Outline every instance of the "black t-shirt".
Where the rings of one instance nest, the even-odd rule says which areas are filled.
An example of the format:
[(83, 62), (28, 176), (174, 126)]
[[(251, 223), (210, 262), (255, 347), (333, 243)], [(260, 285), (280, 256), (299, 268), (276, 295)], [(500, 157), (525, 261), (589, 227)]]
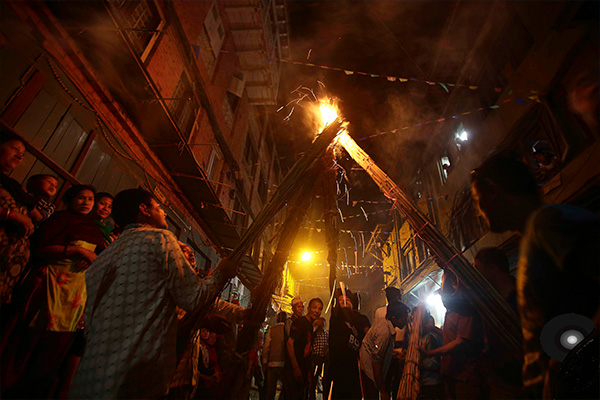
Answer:
[(361, 313), (357, 310), (352, 310), (352, 324), (356, 327), (359, 341), (361, 344), (366, 334), (365, 329), (366, 327), (367, 331), (371, 326), (370, 322), (367, 316)]
[(290, 338), (294, 340), (294, 348), (296, 359), (302, 371), (306, 370), (308, 366), (306, 361), (312, 352), (312, 348), (311, 344), (312, 340), (312, 323), (306, 317), (302, 317), (294, 321), (290, 329)]
[(354, 315), (351, 309), (345, 309), (338, 306), (333, 308), (330, 320), (330, 333), (329, 337), (330, 353), (330, 378), (334, 381), (332, 399), (360, 399), (361, 395), (358, 364), (360, 342), (358, 329), (354, 324)]

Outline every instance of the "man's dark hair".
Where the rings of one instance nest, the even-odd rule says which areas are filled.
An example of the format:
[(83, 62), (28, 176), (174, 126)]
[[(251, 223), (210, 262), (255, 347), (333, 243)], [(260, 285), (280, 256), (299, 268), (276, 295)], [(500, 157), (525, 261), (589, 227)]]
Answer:
[(107, 192), (99, 192), (95, 194), (95, 202), (97, 202), (100, 200), (104, 198), (108, 198), (114, 201), (114, 196)]
[(150, 192), (140, 188), (135, 189), (129, 189), (122, 191), (116, 195), (113, 202), (112, 217), (115, 222), (119, 227), (123, 228), (128, 225), (137, 222), (137, 219), (139, 211), (139, 207), (142, 203), (150, 207), (151, 201), (154, 197)]
[(397, 288), (392, 286), (388, 286), (385, 290), (386, 298), (389, 304), (399, 301), (402, 295), (402, 291), (401, 290)]
[(504, 150), (493, 154), (486, 159), (480, 166), (471, 172), (471, 181), (478, 191), (483, 193), (487, 191), (490, 181), (512, 194), (519, 194), (540, 197), (538, 186), (535, 178), (528, 167), (515, 152)]
[(309, 302), (308, 307), (310, 307), (314, 302), (318, 302), (319, 303), (323, 306), (324, 305), (322, 300), (319, 298), (312, 298)]
[(489, 265), (498, 267), (501, 271), (509, 273), (510, 267), (509, 261), (505, 253), (496, 247), (487, 247), (479, 250), (475, 256), (475, 259), (479, 261), (484, 265), (489, 266)]
[(53, 175), (49, 174), (38, 174), (32, 176), (28, 179), (26, 183), (26, 187), (27, 191), (31, 193), (37, 189), (36, 185), (42, 180), (49, 177), (54, 179), (58, 181), (57, 177)]
[(391, 319), (392, 315), (393, 316), (397, 318), (409, 315), (410, 311), (409, 307), (404, 304), (405, 303), (399, 302), (397, 303), (390, 303), (387, 307), (386, 319)]
[(277, 315), (276, 321), (279, 323), (281, 322), (285, 322), (287, 318), (287, 313), (284, 311), (280, 311)]
[(0, 129), (0, 145), (1, 145), (7, 142), (14, 140), (20, 141), (25, 146), (25, 142), (19, 137), (10, 131), (5, 129)]
[(73, 185), (64, 193), (63, 200), (66, 205), (70, 209), (74, 200), (82, 191), (87, 190), (88, 190), (95, 194), (95, 189), (93, 186), (89, 185)]

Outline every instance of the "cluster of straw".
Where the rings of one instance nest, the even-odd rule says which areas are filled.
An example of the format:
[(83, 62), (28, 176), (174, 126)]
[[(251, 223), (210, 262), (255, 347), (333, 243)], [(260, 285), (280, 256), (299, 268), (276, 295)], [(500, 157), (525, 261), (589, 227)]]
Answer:
[(423, 311), (423, 305), (420, 303), (415, 311), (412, 315), (412, 320), (408, 350), (405, 359), (405, 363), (402, 377), (397, 395), (397, 399), (402, 400), (416, 400), (420, 392), (420, 352), (419, 350), (422, 333)]

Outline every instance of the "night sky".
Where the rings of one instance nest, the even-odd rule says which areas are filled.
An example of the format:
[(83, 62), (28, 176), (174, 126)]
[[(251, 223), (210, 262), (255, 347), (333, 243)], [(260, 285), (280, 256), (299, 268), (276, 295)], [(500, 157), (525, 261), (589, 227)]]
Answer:
[[(356, 140), (370, 135), (439, 118), (452, 107), (449, 93), (440, 86), (430, 86), (424, 81), (461, 82), (477, 85), (482, 83), (480, 78), (468, 76), (463, 69), (467, 58), (472, 66), (485, 60), (474, 59), (471, 50), (486, 24), (493, 24), (501, 17), (500, 13), (490, 13), (490, 2), (381, 2), (337, 1), (302, 2), (287, 2), (291, 29), (291, 60), (381, 75), (377, 78), (299, 65), (283, 64), (278, 108), (296, 98), (297, 93), (289, 93), (301, 85), (311, 88), (318, 93), (336, 97), (343, 115), (349, 122), (350, 133)], [(409, 181), (429, 142), (438, 139), (439, 128), (431, 125), (376, 137), (358, 142), (400, 186)], [(342, 229), (371, 231), (379, 224), (390, 223), (389, 204), (351, 204), (356, 200), (386, 201), (365, 172), (343, 157), (340, 161), (348, 174), (350, 185), (350, 206), (340, 201), (344, 216), (362, 214), (361, 205), (369, 215), (369, 222), (364, 218), (351, 218), (342, 224)], [(295, 155), (308, 147), (315, 133), (309, 113), (300, 102), (287, 122), (283, 120), (290, 113), (292, 105), (279, 111), (276, 118), (279, 122), (278, 140), (285, 164), (292, 165)], [(294, 247), (296, 255), (301, 249), (324, 250), (324, 233), (316, 230), (325, 226), (313, 220), (321, 219), (319, 203), (309, 213), (307, 227), (299, 234)], [(300, 277), (326, 275), (326, 267), (301, 268), (296, 271)], [(341, 234), (340, 246), (354, 246), (354, 240), (349, 234)], [(387, 75), (416, 79), (405, 83), (387, 81)], [(362, 257), (361, 236), (355, 235), (358, 245), (359, 265)], [(349, 264), (354, 264), (353, 250), (347, 250)], [(324, 251), (317, 258), (317, 262), (325, 263)], [(340, 251), (339, 255), (343, 261), (346, 255)], [(365, 233), (364, 240), (368, 242), (370, 235)], [(466, 93), (475, 99), (476, 93)], [(317, 80), (326, 85), (324, 90)]]

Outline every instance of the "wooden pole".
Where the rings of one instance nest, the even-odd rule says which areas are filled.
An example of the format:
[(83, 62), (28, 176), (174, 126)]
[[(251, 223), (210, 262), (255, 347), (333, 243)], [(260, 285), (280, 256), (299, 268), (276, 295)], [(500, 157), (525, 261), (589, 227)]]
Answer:
[(326, 241), (328, 250), (327, 260), (329, 265), (329, 282), (330, 294), (334, 294), (337, 269), (337, 259), (339, 243), (339, 214), (337, 210), (336, 197), (336, 172), (333, 166), (334, 155), (329, 151), (323, 158), (323, 164), (325, 171), (322, 177), (322, 188), (321, 195), (323, 199)]
[(522, 339), (519, 319), (517, 315), (495, 289), (471, 264), (421, 211), (395, 183), (378, 167), (370, 156), (360, 148), (347, 132), (338, 135), (338, 142), (349, 154), (372, 178), (386, 196), (394, 201), (394, 206), (404, 215), (411, 226), (443, 264), (442, 268), (449, 267), (456, 275), (468, 293), (468, 300), (478, 311), (481, 316), (495, 332), (506, 347), (517, 354), (522, 351), (521, 347)]
[[(303, 184), (310, 172), (319, 163), (322, 156), (340, 131), (343, 121), (337, 120), (329, 125), (318, 135), (302, 158), (296, 162), (278, 187), (274, 194), (245, 233), (236, 247), (228, 256), (231, 261), (240, 261), (260, 236), (279, 210), (285, 206), (288, 200), (297, 194), (309, 189), (304, 188)], [(180, 329), (193, 332), (201, 321), (210, 311), (218, 295), (207, 301), (207, 306), (194, 313), (188, 313), (182, 321)]]
[[(286, 219), (283, 224), (277, 248), (270, 262), (265, 269), (262, 279), (251, 295), (251, 305), (247, 312), (242, 329), (238, 337), (236, 348), (236, 353), (240, 355), (240, 369), (245, 371), (250, 361), (248, 354), (256, 341), (258, 332), (264, 321), (271, 298), (279, 282), (290, 252), (291, 247), (296, 237), (305, 214), (317, 189), (314, 183), (317, 179), (315, 175), (317, 168), (314, 172), (308, 175), (299, 188), (301, 192), (294, 198), (294, 204), (290, 208)], [(248, 386), (250, 382), (242, 372), (234, 375), (234, 381), (227, 385), (229, 392), (236, 399), (242, 393), (246, 393)]]

